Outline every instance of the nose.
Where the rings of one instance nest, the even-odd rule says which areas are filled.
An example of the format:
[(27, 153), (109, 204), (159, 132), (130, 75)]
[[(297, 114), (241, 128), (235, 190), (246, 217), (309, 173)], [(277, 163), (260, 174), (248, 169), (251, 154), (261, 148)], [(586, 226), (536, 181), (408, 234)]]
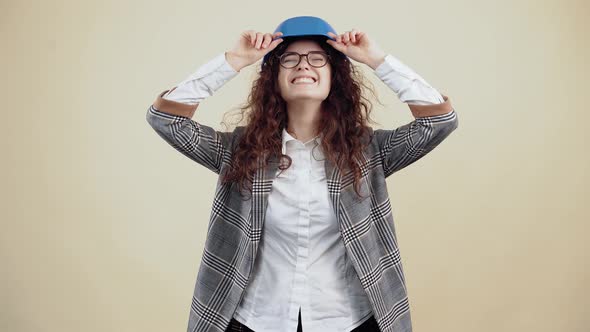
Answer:
[(304, 69), (309, 69), (310, 66), (306, 54), (305, 56), (301, 56), (301, 58), (299, 64), (297, 66), (297, 70)]

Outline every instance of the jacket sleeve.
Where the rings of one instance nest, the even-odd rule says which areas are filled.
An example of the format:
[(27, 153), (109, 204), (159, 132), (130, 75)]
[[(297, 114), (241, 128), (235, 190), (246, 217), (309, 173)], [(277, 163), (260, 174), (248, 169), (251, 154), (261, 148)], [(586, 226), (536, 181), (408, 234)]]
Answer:
[(455, 130), (458, 126), (458, 117), (448, 97), (443, 95), (444, 102), (437, 104), (424, 105), (408, 104), (416, 120), (392, 130), (380, 129), (373, 131), (379, 147), (379, 155), (381, 159), (386, 178), (392, 174), (415, 162), (431, 151)]
[(220, 175), (223, 160), (230, 157), (229, 151), (233, 133), (229, 132), (216, 131), (211, 127), (201, 124), (191, 119), (194, 114), (198, 104), (187, 104), (161, 98), (168, 92), (175, 89), (176, 85), (173, 89), (161, 92), (157, 97), (153, 104), (149, 106), (146, 116), (146, 120), (155, 131), (171, 146), (192, 160), (206, 167), (216, 173)]

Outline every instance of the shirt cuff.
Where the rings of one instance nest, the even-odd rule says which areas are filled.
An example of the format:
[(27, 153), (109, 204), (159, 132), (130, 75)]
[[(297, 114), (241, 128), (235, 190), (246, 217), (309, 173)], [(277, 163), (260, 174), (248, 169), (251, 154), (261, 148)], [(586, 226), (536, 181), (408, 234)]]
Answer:
[(200, 79), (205, 78), (213, 73), (220, 79), (228, 79), (232, 78), (238, 74), (238, 73), (227, 61), (225, 57), (225, 51), (224, 53), (219, 54), (208, 62), (198, 68), (197, 71), (178, 84), (179, 85), (196, 79)]
[(168, 92), (163, 98), (174, 101), (190, 104), (195, 104), (212, 95), (231, 79), (239, 74), (227, 61), (225, 57), (225, 51), (198, 68), (196, 72), (177, 84), (175, 89)]
[(411, 68), (392, 55), (387, 53), (384, 60), (374, 71), (379, 78), (383, 80), (386, 76), (392, 72), (403, 76), (411, 80), (418, 79), (420, 78)]
[(384, 60), (373, 72), (389, 87), (395, 92), (400, 100), (405, 103), (423, 104), (424, 105), (440, 103), (444, 101), (440, 93), (435, 89), (411, 68), (395, 57), (391, 54), (387, 54)]

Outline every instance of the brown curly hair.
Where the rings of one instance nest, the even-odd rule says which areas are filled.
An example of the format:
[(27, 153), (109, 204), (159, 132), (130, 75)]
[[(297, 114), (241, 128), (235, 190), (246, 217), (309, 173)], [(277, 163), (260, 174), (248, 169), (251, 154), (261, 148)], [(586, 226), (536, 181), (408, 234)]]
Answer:
[(245, 188), (251, 192), (253, 175), (257, 171), (259, 158), (264, 157), (263, 168), (267, 165), (270, 158), (274, 155), (278, 159), (281, 172), (290, 167), (292, 160), (289, 156), (282, 154), (282, 130), (287, 127), (288, 119), (286, 103), (281, 96), (277, 79), (280, 68), (278, 57), (283, 54), (289, 44), (297, 40), (308, 39), (316, 41), (328, 54), (332, 68), (330, 93), (322, 103), (321, 116), (318, 131), (324, 135), (321, 142), (325, 156), (343, 173), (346, 167), (354, 172), (354, 187), (357, 195), (361, 196), (359, 192), (361, 173), (361, 166), (366, 161), (362, 153), (364, 146), (370, 142), (370, 128), (367, 123), (375, 123), (370, 117), (372, 102), (363, 96), (362, 88), (367, 89), (376, 98), (374, 90), (364, 80), (363, 76), (347, 57), (325, 42), (325, 38), (307, 36), (305, 37), (285, 38), (269, 55), (258, 76), (253, 82), (251, 91), (245, 104), (240, 108), (242, 120), (247, 113), (247, 124), (232, 157), (231, 167), (223, 176), (222, 183), (238, 182), (240, 190)]

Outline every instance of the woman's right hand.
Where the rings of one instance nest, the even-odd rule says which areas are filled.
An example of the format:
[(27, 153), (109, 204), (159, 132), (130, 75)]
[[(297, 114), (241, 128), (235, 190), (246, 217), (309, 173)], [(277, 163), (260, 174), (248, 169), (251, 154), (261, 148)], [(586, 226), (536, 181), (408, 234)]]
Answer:
[(242, 32), (234, 47), (229, 51), (225, 52), (226, 58), (232, 67), (238, 71), (247, 66), (253, 64), (275, 48), (279, 44), (284, 40), (279, 38), (282, 34), (282, 32), (277, 32), (274, 34), (257, 32), (253, 30), (248, 30), (243, 32)]

